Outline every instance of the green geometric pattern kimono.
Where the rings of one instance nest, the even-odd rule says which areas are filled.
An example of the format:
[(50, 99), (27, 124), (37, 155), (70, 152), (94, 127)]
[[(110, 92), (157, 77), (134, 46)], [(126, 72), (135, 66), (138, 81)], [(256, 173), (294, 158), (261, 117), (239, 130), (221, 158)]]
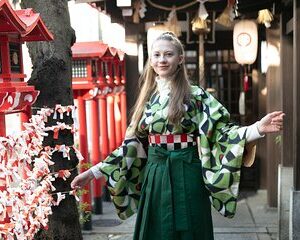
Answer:
[(161, 96), (158, 92), (154, 93), (146, 105), (143, 116), (138, 127), (140, 137), (133, 137), (125, 139), (121, 146), (111, 153), (105, 160), (100, 170), (104, 175), (114, 204), (121, 219), (125, 219), (129, 217), (137, 211), (143, 181), (145, 166), (147, 162), (147, 138), (148, 134), (178, 134), (185, 133), (199, 136), (198, 150), (200, 159), (202, 163), (202, 173), (205, 185), (210, 194), (210, 200), (215, 209), (223, 215), (227, 217), (233, 217), (235, 213), (237, 201), (242, 161), (245, 144), (246, 128), (241, 128), (229, 123), (229, 113), (214, 97), (201, 88), (196, 86), (191, 86), (191, 100), (189, 104), (185, 105), (186, 111), (182, 119), (181, 123), (175, 126), (170, 123), (167, 118), (169, 96)]

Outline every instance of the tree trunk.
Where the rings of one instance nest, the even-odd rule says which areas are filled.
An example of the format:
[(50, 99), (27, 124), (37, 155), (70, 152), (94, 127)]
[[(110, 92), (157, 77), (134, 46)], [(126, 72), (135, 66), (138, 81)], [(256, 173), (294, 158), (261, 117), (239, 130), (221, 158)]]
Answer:
[[(37, 108), (48, 107), (53, 108), (57, 104), (64, 106), (73, 105), (72, 79), (71, 58), (71, 47), (75, 41), (75, 33), (70, 24), (67, 0), (22, 0), (21, 4), (22, 8), (33, 8), (35, 12), (40, 13), (42, 18), (49, 30), (54, 36), (54, 41), (48, 42), (38, 42), (28, 43), (29, 52), (33, 65), (33, 71), (28, 84), (36, 86), (34, 87), (41, 92), (34, 106)], [(52, 207), (53, 213), (50, 217), (49, 231), (40, 231), (37, 235), (35, 239), (58, 239), (73, 240), (82, 239), (81, 231), (76, 201), (73, 196), (67, 194), (65, 198), (58, 207)], [(55, 164), (52, 170), (56, 172), (61, 169), (72, 169), (77, 166), (78, 160), (73, 150), (70, 153), (70, 160), (63, 157), (61, 152), (55, 152), (52, 157)], [(74, 146), (73, 135), (70, 130), (59, 131), (59, 135), (58, 139), (53, 139), (53, 132), (50, 132), (48, 136), (44, 139), (44, 146), (48, 146), (55, 147), (55, 145), (59, 145)], [(65, 181), (59, 178), (53, 183), (56, 188), (55, 192), (64, 192), (70, 190), (70, 183), (77, 173), (77, 170), (73, 170), (70, 178)], [(67, 124), (73, 124), (73, 119), (65, 114), (62, 120), (54, 119), (50, 117), (47, 126), (56, 125), (57, 121), (64, 122)]]

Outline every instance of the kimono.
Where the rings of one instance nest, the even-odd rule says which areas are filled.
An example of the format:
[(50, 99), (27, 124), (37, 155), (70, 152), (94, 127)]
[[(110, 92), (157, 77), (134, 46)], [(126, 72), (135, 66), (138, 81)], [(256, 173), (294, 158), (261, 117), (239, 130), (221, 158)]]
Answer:
[[(170, 91), (167, 86), (154, 93), (146, 104), (143, 115), (138, 125), (138, 136), (126, 137), (121, 146), (111, 153), (105, 160), (99, 169), (104, 176), (118, 215), (121, 219), (125, 219), (138, 212), (134, 239), (144, 240), (149, 239), (173, 240), (177, 239), (212, 240), (213, 236), (210, 208), (210, 204), (225, 217), (233, 217), (236, 209), (241, 169), (246, 141), (245, 139), (247, 128), (241, 128), (229, 122), (229, 113), (212, 95), (197, 86), (191, 86), (191, 98), (189, 103), (184, 106), (186, 111), (179, 125), (174, 125), (168, 121), (168, 103)], [(180, 150), (170, 151), (164, 149), (149, 146), (148, 139), (148, 134), (184, 134), (196, 135), (198, 139), (197, 146)]]

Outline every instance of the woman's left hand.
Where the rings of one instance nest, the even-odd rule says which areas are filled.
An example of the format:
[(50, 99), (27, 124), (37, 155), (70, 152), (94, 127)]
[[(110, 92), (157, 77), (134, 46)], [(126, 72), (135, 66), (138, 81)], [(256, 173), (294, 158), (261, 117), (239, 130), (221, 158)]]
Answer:
[(258, 131), (262, 134), (276, 132), (282, 130), (283, 124), (283, 118), (285, 114), (281, 111), (275, 111), (273, 112), (268, 114), (264, 117), (258, 122)]

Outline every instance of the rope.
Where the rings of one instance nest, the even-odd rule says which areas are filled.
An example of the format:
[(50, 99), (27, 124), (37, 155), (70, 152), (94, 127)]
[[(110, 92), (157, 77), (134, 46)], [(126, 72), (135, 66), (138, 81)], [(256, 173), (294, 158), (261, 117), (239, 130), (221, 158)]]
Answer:
[[(154, 3), (152, 0), (147, 0), (147, 1), (151, 6), (156, 8), (159, 9), (167, 11), (172, 11), (174, 9), (177, 11), (179, 11), (187, 8), (192, 6), (197, 3), (201, 1), (197, 0), (193, 0), (192, 2), (184, 4), (180, 6), (176, 6), (168, 7)], [(208, 2), (217, 2), (221, 0), (219, 0), (208, 0)]]

